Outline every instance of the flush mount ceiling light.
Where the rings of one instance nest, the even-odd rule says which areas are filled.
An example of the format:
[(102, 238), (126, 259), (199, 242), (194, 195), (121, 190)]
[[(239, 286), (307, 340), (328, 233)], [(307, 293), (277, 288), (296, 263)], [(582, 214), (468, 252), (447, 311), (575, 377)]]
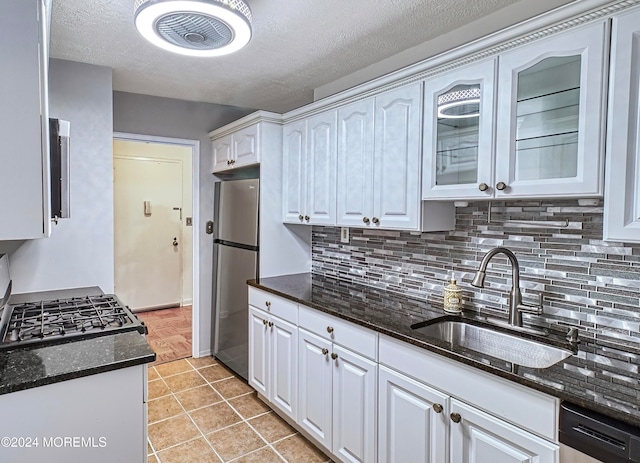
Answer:
[(155, 45), (166, 50), (184, 55), (208, 57), (225, 55), (243, 48), (251, 39), (251, 10), (243, 0), (136, 0), (134, 10), (136, 27), (143, 37)]
[(439, 118), (446, 118), (455, 119), (475, 117), (479, 116), (480, 110), (480, 100), (481, 92), (479, 86), (466, 87), (461, 89), (458, 85), (452, 91), (438, 96), (437, 101), (438, 112), (437, 114)]

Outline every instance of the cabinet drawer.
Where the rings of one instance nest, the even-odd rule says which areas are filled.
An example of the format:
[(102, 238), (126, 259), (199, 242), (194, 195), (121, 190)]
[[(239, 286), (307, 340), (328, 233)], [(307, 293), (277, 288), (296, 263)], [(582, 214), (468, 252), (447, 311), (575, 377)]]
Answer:
[(428, 351), (382, 335), (380, 341), (379, 362), (479, 408), (549, 440), (556, 440), (558, 399), (524, 386), (503, 379)]
[(348, 348), (362, 355), (371, 359), (377, 359), (377, 333), (341, 319), (304, 306), (300, 305), (299, 312), (299, 325), (323, 338)]
[(298, 304), (267, 292), (257, 289), (253, 287), (249, 287), (249, 304), (268, 313), (276, 316), (295, 325), (298, 325)]

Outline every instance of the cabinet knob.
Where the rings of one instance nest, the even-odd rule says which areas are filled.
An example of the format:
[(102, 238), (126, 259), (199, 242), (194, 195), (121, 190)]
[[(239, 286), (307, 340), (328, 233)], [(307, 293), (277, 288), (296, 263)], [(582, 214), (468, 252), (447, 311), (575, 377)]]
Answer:
[(488, 190), (489, 188), (489, 186), (485, 183), (480, 183), (478, 186), (479, 190), (483, 192)]
[(507, 187), (507, 185), (503, 182), (498, 182), (496, 185), (496, 189), (501, 191), (506, 189)]
[(230, 162), (232, 166), (233, 165), (235, 164), (235, 160), (231, 160)]
[(442, 413), (443, 409), (443, 406), (441, 404), (435, 403), (434, 405), (433, 403), (433, 408), (436, 413)]
[(227, 166), (231, 165), (231, 161), (229, 160), (226, 161)]
[(363, 217), (363, 219), (362, 219), (365, 224), (369, 224), (370, 220), (368, 217)]
[(298, 217), (300, 221), (303, 221), (304, 217), (301, 213)]
[(328, 354), (328, 350), (327, 348), (323, 348), (322, 350), (322, 354), (326, 356)]
[(265, 306), (266, 304), (267, 309), (270, 309), (271, 305), (271, 302), (269, 301), (265, 301)]
[(269, 323), (268, 321), (268, 326), (271, 327), (273, 327), (274, 324), (271, 320)]
[(336, 353), (332, 353), (331, 356), (332, 359), (334, 360), (338, 359), (338, 354)]
[(310, 218), (308, 215), (305, 215), (304, 218), (305, 221), (309, 222)]
[(373, 217), (372, 220), (373, 223), (377, 225), (378, 225), (380, 221), (379, 220), (377, 217)]
[(329, 325), (326, 329), (329, 334), (333, 333), (334, 329), (334, 328), (330, 326)]
[(263, 321), (263, 325), (265, 325), (266, 326), (268, 322), (265, 318)]
[(458, 413), (452, 412), (450, 415), (451, 420), (455, 423), (459, 423), (461, 420), (461, 415)]

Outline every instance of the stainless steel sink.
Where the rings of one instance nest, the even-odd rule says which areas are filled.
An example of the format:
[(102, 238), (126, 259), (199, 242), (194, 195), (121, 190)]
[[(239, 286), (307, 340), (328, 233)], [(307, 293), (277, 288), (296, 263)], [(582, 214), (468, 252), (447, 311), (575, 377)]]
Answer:
[(572, 355), (571, 351), (531, 340), (490, 328), (461, 321), (439, 321), (425, 326), (421, 323), (411, 327), (417, 331), (428, 336), (448, 343), (455, 347), (460, 347), (468, 349), (519, 365), (532, 368), (547, 368)]

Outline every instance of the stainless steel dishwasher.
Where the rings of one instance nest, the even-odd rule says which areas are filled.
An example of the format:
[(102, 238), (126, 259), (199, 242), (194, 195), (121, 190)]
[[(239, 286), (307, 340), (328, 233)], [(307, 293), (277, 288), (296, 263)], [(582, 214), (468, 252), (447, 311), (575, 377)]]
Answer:
[(614, 419), (567, 402), (562, 402), (560, 408), (560, 421), (559, 438), (560, 442), (585, 454), (607, 463), (617, 463), (640, 462), (640, 429)]

